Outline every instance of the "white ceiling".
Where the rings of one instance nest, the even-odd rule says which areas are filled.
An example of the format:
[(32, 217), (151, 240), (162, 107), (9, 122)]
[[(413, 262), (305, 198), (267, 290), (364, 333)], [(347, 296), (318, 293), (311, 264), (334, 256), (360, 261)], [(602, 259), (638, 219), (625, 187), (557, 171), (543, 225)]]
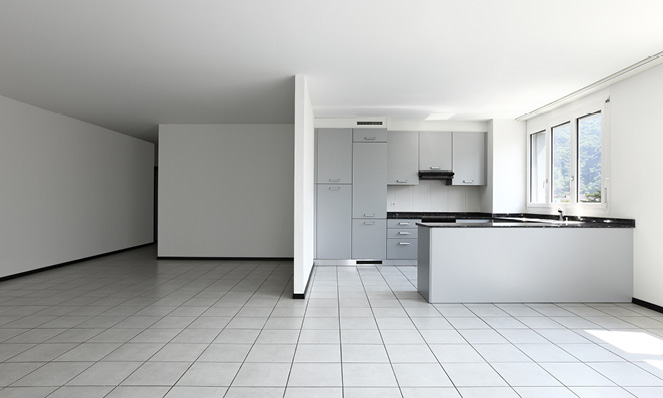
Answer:
[(0, 0), (0, 94), (8, 97), (154, 142), (158, 123), (293, 123), (294, 74), (307, 74), (316, 117), (379, 116), (400, 119), (424, 119), (430, 112), (455, 112), (454, 120), (478, 120), (496, 117), (516, 117), (663, 50), (662, 0), (269, 0)]

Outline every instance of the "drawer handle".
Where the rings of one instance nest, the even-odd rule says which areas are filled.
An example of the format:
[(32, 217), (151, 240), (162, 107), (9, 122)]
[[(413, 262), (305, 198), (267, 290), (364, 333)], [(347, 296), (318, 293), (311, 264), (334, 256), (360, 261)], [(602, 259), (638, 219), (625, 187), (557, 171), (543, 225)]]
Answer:
[(408, 232), (403, 231), (399, 232), (399, 235), (409, 235), (412, 233)]
[(399, 242), (399, 245), (410, 245), (410, 242)]
[(475, 181), (473, 180), (463, 180), (463, 183), (472, 183)]
[(366, 225), (375, 225), (375, 222), (369, 222), (367, 221), (362, 224)]
[(370, 140), (368, 141), (374, 140), (377, 138), (374, 136), (372, 137), (364, 137), (364, 140)]
[(333, 179), (331, 178), (330, 177), (329, 182), (340, 182), (340, 178)]
[(365, 217), (375, 217), (375, 213), (371, 214), (364, 214)]
[(332, 191), (339, 191), (340, 189), (340, 187), (329, 187), (329, 190)]
[(399, 222), (398, 225), (408, 225), (411, 223), (407, 222)]
[(439, 170), (440, 168), (440, 166), (430, 166), (430, 169), (435, 170)]
[(397, 180), (397, 183), (406, 183), (409, 181), (407, 180)]

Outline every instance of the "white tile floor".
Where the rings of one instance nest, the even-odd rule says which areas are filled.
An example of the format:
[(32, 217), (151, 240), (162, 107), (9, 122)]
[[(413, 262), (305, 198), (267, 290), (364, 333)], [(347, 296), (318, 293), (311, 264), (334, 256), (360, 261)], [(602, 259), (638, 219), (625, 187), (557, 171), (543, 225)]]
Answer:
[(408, 266), (316, 267), (308, 300), (292, 300), (292, 263), (269, 261), (155, 260), (155, 247), (145, 247), (15, 279), (0, 282), (0, 397), (170, 398), (245, 397), (325, 398), (540, 397), (663, 397), (663, 315), (629, 303), (603, 304), (428, 304), (415, 292), (416, 267)]

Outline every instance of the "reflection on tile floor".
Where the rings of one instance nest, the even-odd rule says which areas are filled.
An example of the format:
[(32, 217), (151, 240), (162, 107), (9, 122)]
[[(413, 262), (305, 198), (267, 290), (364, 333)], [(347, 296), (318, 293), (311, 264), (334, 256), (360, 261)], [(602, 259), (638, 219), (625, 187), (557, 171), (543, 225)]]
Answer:
[(0, 282), (0, 397), (46, 397), (235, 398), (240, 397), (321, 398), (538, 397), (663, 397), (663, 315), (629, 303), (446, 304), (430, 306), (416, 293), (416, 266), (315, 267), (308, 299), (292, 300), (292, 263), (284, 261), (155, 260), (155, 247), (146, 247), (14, 279)]

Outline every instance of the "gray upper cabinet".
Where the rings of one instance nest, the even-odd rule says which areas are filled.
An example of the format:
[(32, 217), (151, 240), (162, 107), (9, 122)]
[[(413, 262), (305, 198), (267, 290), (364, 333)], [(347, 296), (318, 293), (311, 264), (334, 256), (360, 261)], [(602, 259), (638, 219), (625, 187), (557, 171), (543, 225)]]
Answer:
[(351, 217), (352, 205), (352, 185), (344, 185), (318, 184), (316, 195), (317, 204), (316, 221), (316, 258), (323, 259), (348, 259), (351, 255), (351, 243), (352, 221)]
[(419, 132), (419, 170), (452, 170), (452, 132)]
[(419, 182), (418, 172), (419, 168), (418, 155), (419, 157), (419, 133), (407, 131), (388, 131), (388, 179), (387, 183), (390, 185), (417, 185)]
[(387, 129), (367, 129), (353, 129), (353, 142), (358, 142), (377, 143), (375, 142), (386, 143), (387, 141)]
[(387, 176), (387, 143), (354, 143), (353, 148), (353, 218), (386, 218)]
[(452, 181), (452, 185), (486, 185), (485, 171), (486, 165), (486, 134), (482, 132), (461, 132), (459, 133), (453, 133), (453, 165), (454, 177)]
[(317, 151), (316, 162), (317, 160), (316, 183), (341, 184), (352, 184), (352, 129), (342, 129), (322, 128), (317, 130), (317, 142), (316, 140)]

